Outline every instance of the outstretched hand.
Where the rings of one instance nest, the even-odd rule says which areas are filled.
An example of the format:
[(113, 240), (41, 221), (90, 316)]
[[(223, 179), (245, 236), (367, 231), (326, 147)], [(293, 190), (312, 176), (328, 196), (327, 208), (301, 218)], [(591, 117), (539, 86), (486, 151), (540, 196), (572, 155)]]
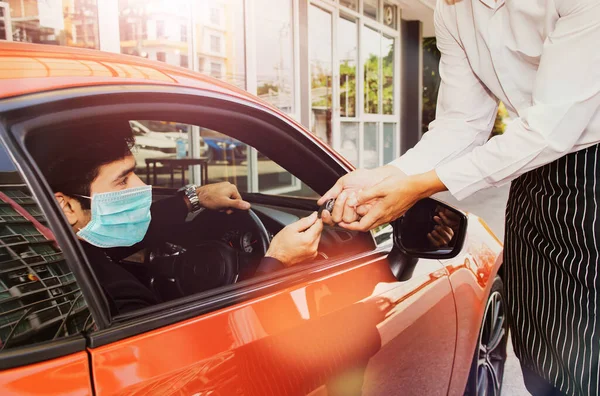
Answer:
[[(356, 208), (357, 216), (361, 211), (365, 215), (351, 222), (342, 221), (339, 225), (347, 229), (359, 231), (367, 231), (383, 224), (388, 223), (400, 217), (418, 201), (435, 193), (446, 190), (446, 188), (437, 176), (434, 170), (424, 174), (407, 177), (403, 175), (393, 175), (386, 178), (377, 184), (357, 192), (354, 198), (347, 201), (346, 205)], [(361, 210), (361, 206), (370, 205), (367, 212)]]
[(396, 167), (391, 165), (387, 165), (382, 167), (370, 170), (364, 169), (358, 169), (340, 178), (332, 188), (328, 191), (319, 199), (318, 204), (322, 205), (330, 199), (335, 199), (335, 204), (332, 211), (323, 211), (322, 218), (325, 224), (332, 225), (342, 223), (351, 223), (356, 221), (369, 210), (375, 201), (366, 203), (359, 207), (350, 205), (347, 203), (356, 201), (356, 194), (360, 191), (373, 186), (382, 181), (386, 178), (394, 175), (400, 178), (404, 178), (407, 176)]
[(309, 216), (301, 219), (283, 228), (273, 239), (266, 254), (267, 257), (271, 257), (277, 259), (287, 267), (309, 260), (314, 259), (317, 255), (320, 238), (323, 228), (323, 224), (315, 212)]

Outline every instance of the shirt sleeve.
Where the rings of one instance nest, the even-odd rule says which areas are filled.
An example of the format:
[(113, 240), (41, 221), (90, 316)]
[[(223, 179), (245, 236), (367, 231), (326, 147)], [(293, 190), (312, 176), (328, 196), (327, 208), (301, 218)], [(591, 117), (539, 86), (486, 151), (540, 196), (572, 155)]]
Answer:
[(596, 0), (557, 0), (555, 4), (559, 17), (553, 31), (545, 41), (533, 90), (532, 106), (519, 113), (520, 117), (509, 124), (503, 135), (492, 138), (485, 144), (450, 162), (437, 164), (436, 171), (440, 179), (457, 199), (462, 199), (483, 188), (504, 184), (531, 170), (551, 162), (570, 152), (582, 143), (593, 144), (600, 141), (600, 136), (587, 137), (585, 142), (580, 142), (580, 138), (600, 108), (600, 51), (596, 48), (600, 42), (600, 3)]
[(283, 269), (284, 265), (278, 260), (274, 258), (270, 257), (264, 257), (261, 261), (256, 271), (256, 275), (262, 275), (277, 271)]
[(452, 7), (447, 6), (444, 1), (438, 1), (434, 16), (437, 44), (441, 54), (439, 70), (441, 79), (436, 110), (436, 119), (429, 126), (429, 130), (416, 146), (392, 163), (408, 175), (423, 173), (431, 170), (460, 156), (485, 143), (491, 131), (497, 114), (498, 100), (483, 84), (473, 72), (465, 52), (455, 37), (456, 31), (448, 28), (444, 21), (443, 13), (454, 12)]

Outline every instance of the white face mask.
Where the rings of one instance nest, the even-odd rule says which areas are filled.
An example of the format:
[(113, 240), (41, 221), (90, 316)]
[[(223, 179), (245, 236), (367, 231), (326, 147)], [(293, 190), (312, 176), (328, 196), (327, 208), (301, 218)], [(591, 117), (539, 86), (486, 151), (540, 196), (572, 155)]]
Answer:
[(77, 233), (80, 238), (95, 246), (103, 248), (131, 246), (143, 240), (151, 220), (152, 186), (144, 186), (112, 192), (96, 194), (91, 197), (82, 196), (91, 200), (91, 221)]

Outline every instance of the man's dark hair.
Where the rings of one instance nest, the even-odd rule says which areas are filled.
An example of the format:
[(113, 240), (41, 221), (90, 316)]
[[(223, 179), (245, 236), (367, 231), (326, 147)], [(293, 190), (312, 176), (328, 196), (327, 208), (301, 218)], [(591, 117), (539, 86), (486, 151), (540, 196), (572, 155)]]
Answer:
[(128, 122), (119, 123), (85, 124), (64, 128), (43, 130), (31, 132), (26, 138), (26, 146), (54, 192), (60, 192), (79, 201), (84, 209), (90, 209), (90, 200), (82, 199), (78, 195), (90, 196), (91, 185), (98, 175), (101, 166), (120, 160), (130, 155), (134, 142), (133, 134)]

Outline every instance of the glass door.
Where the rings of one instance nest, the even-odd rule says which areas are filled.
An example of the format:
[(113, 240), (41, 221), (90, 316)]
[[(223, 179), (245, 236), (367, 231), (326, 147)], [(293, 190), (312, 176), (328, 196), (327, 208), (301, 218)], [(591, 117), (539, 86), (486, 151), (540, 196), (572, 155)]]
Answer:
[(9, 4), (8, 3), (0, 2), (0, 40), (12, 41), (12, 29)]

